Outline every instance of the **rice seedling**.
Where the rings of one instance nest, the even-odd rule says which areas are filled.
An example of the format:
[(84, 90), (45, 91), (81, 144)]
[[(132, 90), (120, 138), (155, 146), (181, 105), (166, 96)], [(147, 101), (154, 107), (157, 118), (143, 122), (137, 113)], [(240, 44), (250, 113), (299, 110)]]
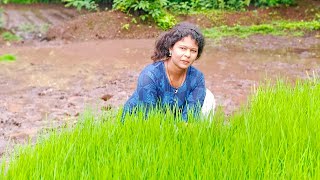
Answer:
[(142, 111), (124, 117), (126, 121), (121, 121), (121, 110), (114, 114), (97, 116), (90, 112), (85, 112), (74, 127), (69, 127), (51, 132), (49, 136), (42, 136), (36, 145), (20, 148), (11, 157), (8, 162), (3, 161), (0, 170), (0, 179), (22, 179), (26, 178), (35, 179), (144, 179), (319, 179), (320, 175), (320, 143), (319, 126), (320, 85), (318, 80), (311, 80), (306, 82), (298, 81), (294, 87), (280, 80), (274, 85), (267, 85), (258, 89), (246, 107), (228, 119), (229, 123), (225, 123), (226, 119), (222, 112), (217, 112), (212, 122), (192, 119), (187, 123), (183, 121), (176, 120), (173, 113), (160, 111), (151, 111), (146, 119)]
[(15, 61), (16, 60), (16, 56), (15, 56), (11, 54), (3, 54), (5, 55), (1, 55), (0, 58), (0, 62), (5, 61)]
[(297, 22), (284, 21), (274, 22), (270, 24), (263, 24), (247, 26), (242, 26), (238, 25), (232, 26), (223, 26), (205, 29), (204, 30), (205, 37), (206, 36), (210, 38), (217, 39), (224, 37), (228, 37), (232, 36), (234, 37), (245, 38), (255, 34), (267, 35), (267, 34), (279, 36), (302, 36), (307, 32), (314, 31), (318, 31), (320, 28), (320, 22), (315, 20), (311, 21), (295, 21)]

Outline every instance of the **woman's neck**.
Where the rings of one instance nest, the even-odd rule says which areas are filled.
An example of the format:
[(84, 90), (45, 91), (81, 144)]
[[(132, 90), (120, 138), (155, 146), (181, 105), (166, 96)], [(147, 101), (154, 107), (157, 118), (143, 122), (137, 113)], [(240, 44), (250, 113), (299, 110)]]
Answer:
[(167, 70), (174, 79), (180, 79), (178, 78), (185, 75), (183, 74), (185, 74), (187, 70), (186, 69), (182, 69), (175, 65), (172, 61), (168, 60), (166, 61), (167, 65)]
[(166, 73), (172, 87), (178, 88), (182, 85), (185, 80), (186, 76), (186, 71), (188, 70), (179, 68), (176, 65), (171, 62), (171, 64), (168, 60), (164, 62), (165, 64)]

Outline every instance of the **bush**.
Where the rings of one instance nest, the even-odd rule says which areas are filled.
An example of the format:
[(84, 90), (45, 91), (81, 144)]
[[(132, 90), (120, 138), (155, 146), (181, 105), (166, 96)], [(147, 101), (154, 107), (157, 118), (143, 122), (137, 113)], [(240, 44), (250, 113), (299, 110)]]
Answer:
[(132, 1), (134, 0), (115, 0), (113, 6), (113, 8), (127, 13), (134, 13), (138, 15), (139, 15), (142, 20), (152, 19), (156, 22), (159, 27), (165, 30), (174, 26), (176, 22), (175, 18), (169, 13), (165, 10), (164, 6), (168, 4), (166, 0), (156, 0), (152, 1), (142, 0)]
[(287, 5), (291, 5), (294, 4), (294, 0), (193, 0), (189, 1), (175, 0), (169, 0), (167, 3), (166, 9), (170, 9), (173, 12), (184, 13), (186, 14), (191, 11), (205, 10), (216, 9), (225, 9), (236, 10), (240, 10), (250, 5), (259, 6), (274, 6), (283, 4)]
[(22, 38), (18, 36), (14, 34), (13, 34), (10, 32), (3, 32), (1, 35), (2, 39), (6, 41), (20, 41), (21, 39)]
[(167, 29), (173, 26), (176, 22), (174, 18), (170, 13), (179, 14), (187, 14), (193, 11), (216, 9), (220, 9), (239, 10), (243, 9), (247, 6), (251, 5), (260, 6), (274, 6), (282, 4), (290, 5), (294, 3), (294, 0), (191, 0), (187, 1), (181, 0), (127, 0), (115, 0), (113, 3), (113, 8), (128, 13), (134, 13), (139, 15), (142, 20), (149, 19), (153, 19), (157, 24), (157, 25), (163, 29)]
[(259, 7), (262, 6), (269, 6), (269, 7), (280, 5), (291, 5), (295, 3), (295, 0), (248, 0), (252, 2), (249, 3)]
[(95, 2), (94, 0), (63, 0), (61, 1), (68, 3), (64, 6), (68, 7), (73, 6), (77, 8), (77, 10), (81, 10), (82, 8), (92, 11), (97, 10), (98, 6)]
[(117, 9), (126, 13), (136, 14), (139, 15), (142, 20), (154, 20), (159, 27), (165, 30), (174, 26), (176, 22), (175, 18), (170, 13), (181, 14), (187, 14), (193, 11), (217, 9), (221, 9), (240, 10), (250, 5), (261, 6), (274, 6), (283, 4), (287, 5), (291, 5), (295, 3), (295, 0), (191, 0), (187, 1), (183, 0), (5, 0), (5, 3), (21, 3), (26, 4), (42, 2), (46, 3), (53, 2), (67, 2), (66, 6), (73, 6), (80, 10), (80, 9), (84, 8), (90, 10), (98, 10), (98, 4), (103, 4), (112, 5), (113, 9)]

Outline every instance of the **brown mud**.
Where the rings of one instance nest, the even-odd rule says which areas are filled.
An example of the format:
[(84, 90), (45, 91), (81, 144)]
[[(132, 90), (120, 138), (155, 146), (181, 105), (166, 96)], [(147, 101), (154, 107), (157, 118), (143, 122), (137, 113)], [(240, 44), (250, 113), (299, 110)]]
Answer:
[[(52, 25), (49, 31), (45, 36), (50, 37), (43, 41), (26, 39), (24, 43), (10, 44), (3, 44), (0, 48), (0, 54), (14, 54), (18, 59), (14, 62), (0, 62), (0, 155), (7, 147), (11, 149), (10, 144), (23, 143), (30, 138), (34, 139), (38, 133), (48, 128), (63, 126), (66, 123), (74, 123), (82, 112), (88, 107), (99, 111), (119, 108), (134, 91), (140, 70), (151, 62), (150, 58), (156, 37), (161, 31), (150, 24), (130, 26), (129, 31), (122, 28), (124, 24), (131, 22), (132, 17), (116, 12), (103, 12), (92, 14), (85, 13), (81, 15), (71, 10), (74, 16), (63, 19), (59, 22), (50, 21)], [(320, 39), (316, 37), (315, 32), (302, 37), (281, 37), (256, 35), (246, 39), (226, 38), (218, 42), (208, 40), (202, 57), (194, 65), (204, 73), (206, 78), (206, 85), (215, 95), (218, 106), (222, 107), (225, 113), (229, 115), (247, 102), (248, 98), (254, 88), (266, 79), (284, 78), (290, 81), (307, 78), (307, 74), (320, 74)], [(42, 11), (55, 11), (59, 9), (66, 10), (60, 7), (49, 8), (45, 6), (37, 9), (46, 8)], [(14, 5), (11, 9), (9, 5), (4, 11), (19, 9)], [(18, 27), (22, 20), (16, 25), (10, 21), (12, 27)], [(100, 30), (100, 25), (107, 29)], [(107, 24), (105, 18), (109, 19)]]

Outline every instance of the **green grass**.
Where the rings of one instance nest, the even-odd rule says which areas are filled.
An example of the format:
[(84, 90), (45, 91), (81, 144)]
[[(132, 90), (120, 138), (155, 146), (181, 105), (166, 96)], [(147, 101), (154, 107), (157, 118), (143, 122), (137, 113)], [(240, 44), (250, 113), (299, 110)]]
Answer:
[(7, 32), (3, 32), (1, 35), (2, 39), (6, 41), (20, 41), (21, 39), (22, 38), (16, 35), (11, 33), (11, 32), (5, 31)]
[(27, 177), (31, 179), (130, 179), (134, 178), (141, 179), (320, 179), (320, 125), (319, 121), (320, 113), (320, 85), (318, 80), (310, 80), (305, 82), (297, 82), (294, 87), (279, 80), (275, 85), (267, 85), (258, 89), (251, 99), (247, 107), (229, 118), (227, 123), (223, 114), (218, 112), (213, 122), (202, 121), (185, 123), (173, 120), (173, 116), (169, 114), (165, 115), (160, 112), (155, 112), (150, 115), (148, 120), (143, 120), (143, 113), (126, 117), (124, 124), (119, 121), (121, 111), (116, 115), (106, 115), (98, 116), (86, 112), (75, 127), (52, 131), (50, 136), (43, 136), (36, 145), (22, 148), (7, 162), (3, 161), (0, 172), (0, 179), (23, 179)]
[(0, 55), (0, 62), (5, 61), (15, 61), (16, 60), (16, 56), (15, 56), (11, 54), (3, 54), (5, 55)]
[(35, 25), (31, 23), (22, 23), (24, 24), (20, 24), (18, 28), (19, 31), (27, 32), (31, 33), (29, 32), (35, 32), (37, 28), (36, 25)]
[(205, 36), (210, 38), (217, 39), (224, 37), (228, 37), (232, 36), (234, 37), (245, 38), (252, 35), (259, 34), (265, 35), (268, 34), (279, 36), (289, 35), (294, 36), (302, 36), (306, 33), (304, 32), (315, 31), (319, 31), (320, 29), (320, 21), (315, 21), (303, 22), (305, 21), (291, 22), (282, 21), (280, 22), (276, 22), (269, 24), (264, 24), (248, 26), (239, 26), (241, 25), (233, 26), (221, 26), (212, 28), (204, 29), (204, 32)]
[(2, 7), (0, 7), (0, 33), (1, 31), (1, 30), (4, 26), (4, 17), (3, 13), (4, 11)]

